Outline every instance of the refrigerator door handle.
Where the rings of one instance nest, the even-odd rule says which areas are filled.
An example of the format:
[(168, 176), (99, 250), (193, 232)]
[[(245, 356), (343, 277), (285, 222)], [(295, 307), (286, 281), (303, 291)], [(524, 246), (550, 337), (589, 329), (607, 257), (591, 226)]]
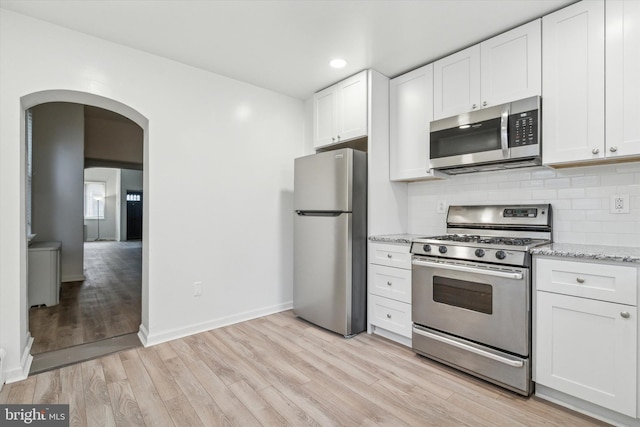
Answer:
[(347, 212), (341, 211), (303, 211), (297, 210), (296, 213), (300, 216), (313, 216), (332, 217), (336, 217)]

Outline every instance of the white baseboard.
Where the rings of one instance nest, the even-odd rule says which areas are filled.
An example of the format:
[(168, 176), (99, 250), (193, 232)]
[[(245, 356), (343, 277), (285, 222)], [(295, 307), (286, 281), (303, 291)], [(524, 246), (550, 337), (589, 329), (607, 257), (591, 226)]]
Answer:
[(241, 313), (218, 319), (188, 326), (151, 334), (141, 325), (138, 334), (141, 341), (145, 347), (154, 345), (191, 335), (245, 321), (288, 310), (292, 308), (292, 301), (281, 304)]
[(72, 275), (62, 276), (61, 281), (62, 283), (69, 282), (83, 281), (85, 280), (85, 276), (82, 274), (78, 275)]
[(21, 357), (20, 365), (12, 370), (5, 371), (5, 383), (11, 383), (23, 380), (27, 378), (30, 370), (33, 359), (33, 356), (30, 354), (34, 339), (28, 332), (27, 335), (27, 343), (24, 348)]

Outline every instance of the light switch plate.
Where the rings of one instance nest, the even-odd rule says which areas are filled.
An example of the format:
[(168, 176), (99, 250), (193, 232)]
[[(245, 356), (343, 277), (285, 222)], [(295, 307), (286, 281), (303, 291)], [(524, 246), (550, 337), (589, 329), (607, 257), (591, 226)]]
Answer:
[(629, 214), (629, 194), (612, 194), (610, 198), (610, 213), (619, 214)]

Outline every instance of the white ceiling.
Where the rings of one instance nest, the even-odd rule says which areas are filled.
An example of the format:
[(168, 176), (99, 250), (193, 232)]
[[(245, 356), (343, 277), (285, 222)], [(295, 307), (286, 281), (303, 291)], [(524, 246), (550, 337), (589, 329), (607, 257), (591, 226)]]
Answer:
[[(389, 77), (393, 77), (560, 8), (576, 0), (359, 0), (345, 1), (313, 0), (154, 0), (28, 0), (0, 0), (0, 7), (50, 22), (92, 35), (301, 99), (308, 99), (312, 93), (363, 69), (372, 68)], [(327, 62), (336, 57), (343, 57), (349, 64), (342, 70), (331, 69)]]

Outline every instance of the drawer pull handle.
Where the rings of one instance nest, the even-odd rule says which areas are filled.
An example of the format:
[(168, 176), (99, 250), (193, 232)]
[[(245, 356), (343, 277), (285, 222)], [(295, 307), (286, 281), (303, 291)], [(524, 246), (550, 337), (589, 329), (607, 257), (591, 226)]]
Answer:
[(585, 282), (585, 279), (582, 277), (577, 277), (576, 280), (578, 283), (582, 283), (581, 284)]
[(387, 281), (387, 285), (390, 286), (392, 286), (392, 282), (391, 281)]
[(621, 317), (626, 319), (630, 317), (630, 313), (626, 311), (624, 311), (620, 313)]
[[(391, 319), (392, 315), (391, 317), (391, 314), (387, 314), (386, 317), (389, 319)], [(627, 315), (628, 317), (628, 312)]]
[(387, 258), (392, 258), (392, 254), (387, 254)]

